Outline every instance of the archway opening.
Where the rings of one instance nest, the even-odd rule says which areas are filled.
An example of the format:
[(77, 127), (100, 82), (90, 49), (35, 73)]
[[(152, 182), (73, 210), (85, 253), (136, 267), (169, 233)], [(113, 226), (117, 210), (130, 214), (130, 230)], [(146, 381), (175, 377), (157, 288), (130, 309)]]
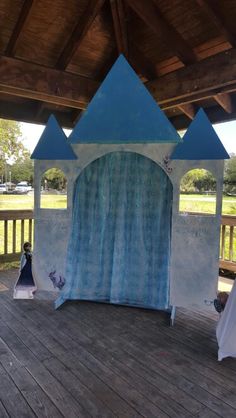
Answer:
[(94, 161), (82, 171), (75, 184), (73, 206), (73, 215), (71, 235), (68, 248), (67, 267), (67, 298), (107, 301), (113, 303), (161, 309), (169, 307), (169, 267), (172, 200), (172, 185), (168, 177), (161, 167), (151, 160), (139, 154), (130, 152), (112, 152)]

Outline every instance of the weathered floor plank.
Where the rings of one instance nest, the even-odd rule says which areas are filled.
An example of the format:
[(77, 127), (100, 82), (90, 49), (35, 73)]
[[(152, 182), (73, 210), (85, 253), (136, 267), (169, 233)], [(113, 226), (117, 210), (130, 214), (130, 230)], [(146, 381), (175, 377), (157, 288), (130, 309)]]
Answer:
[(213, 312), (209, 314), (182, 309), (177, 312), (175, 328), (169, 328), (169, 314), (153, 311), (85, 302), (68, 302), (58, 311), (54, 311), (52, 302), (40, 300), (12, 300), (12, 291), (3, 289), (13, 287), (16, 271), (0, 272), (0, 281), (3, 285), (0, 297), (0, 417), (80, 417), (128, 417), (183, 418), (188, 417), (211, 418), (236, 416), (236, 360), (227, 359), (219, 363), (217, 359), (217, 346), (215, 336), (217, 315)]

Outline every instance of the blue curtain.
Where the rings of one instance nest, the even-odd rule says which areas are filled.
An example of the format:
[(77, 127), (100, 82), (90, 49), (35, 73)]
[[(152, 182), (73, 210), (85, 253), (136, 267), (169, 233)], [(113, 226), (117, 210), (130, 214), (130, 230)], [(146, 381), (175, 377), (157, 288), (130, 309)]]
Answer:
[(79, 299), (99, 301), (161, 309), (166, 309), (169, 305), (169, 279), (168, 268), (170, 256), (171, 213), (172, 199), (172, 185), (166, 173), (155, 163), (149, 159), (136, 153), (128, 152), (112, 152), (96, 160), (86, 167), (76, 181), (74, 191), (72, 229), (68, 247), (66, 278), (66, 286), (56, 304), (57, 308), (65, 299)]

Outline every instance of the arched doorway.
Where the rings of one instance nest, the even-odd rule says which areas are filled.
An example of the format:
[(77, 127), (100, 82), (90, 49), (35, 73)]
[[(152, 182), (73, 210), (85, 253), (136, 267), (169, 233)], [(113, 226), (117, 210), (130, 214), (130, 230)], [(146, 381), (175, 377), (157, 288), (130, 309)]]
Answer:
[(161, 309), (169, 307), (169, 278), (168, 269), (170, 252), (171, 219), (172, 197), (172, 185), (168, 177), (161, 167), (151, 160), (139, 154), (131, 152), (112, 152), (92, 162), (82, 171), (75, 184), (73, 206), (73, 214), (71, 235), (68, 247), (67, 272), (67, 290), (65, 298), (72, 299), (81, 299), (102, 301)]

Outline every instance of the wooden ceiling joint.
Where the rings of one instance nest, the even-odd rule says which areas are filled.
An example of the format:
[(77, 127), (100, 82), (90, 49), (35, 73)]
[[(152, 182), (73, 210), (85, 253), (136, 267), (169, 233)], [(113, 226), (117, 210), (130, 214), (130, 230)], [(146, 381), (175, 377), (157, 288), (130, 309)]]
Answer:
[(188, 116), (189, 119), (193, 120), (196, 113), (196, 109), (194, 105), (195, 104), (189, 103), (184, 103), (186, 104), (182, 104), (178, 106), (179, 109), (187, 116)]
[(110, 0), (111, 9), (112, 13), (113, 23), (115, 35), (117, 47), (119, 54), (123, 54), (128, 60), (129, 56), (128, 41), (127, 24), (126, 24), (124, 8), (122, 0)]
[(157, 34), (162, 38), (164, 42), (172, 52), (174, 56), (175, 55), (186, 65), (196, 62), (197, 58), (194, 52), (188, 44), (176, 30), (165, 18), (154, 3), (152, 1), (134, 0), (125, 0), (129, 5), (142, 20)]
[(57, 61), (56, 68), (57, 68), (62, 70), (66, 68), (72, 59), (75, 53), (78, 49), (82, 41), (92, 24), (97, 15), (101, 9), (103, 5), (105, 0), (90, 0), (88, 6), (76, 25), (69, 39), (63, 49), (60, 56)]
[(214, 96), (213, 96), (216, 102), (228, 113), (232, 113), (234, 109), (233, 110), (233, 105), (231, 97), (229, 93), (221, 93)]
[(231, 45), (232, 47), (236, 47), (236, 38), (234, 34), (230, 32), (231, 31), (227, 28), (225, 23), (220, 15), (219, 11), (217, 10), (217, 6), (215, 0), (212, 1), (208, 0), (195, 0), (198, 5), (201, 9), (205, 15), (207, 15), (210, 20), (218, 29), (221, 33)]
[(24, 0), (23, 7), (22, 5), (21, 11), (14, 29), (12, 33), (9, 41), (7, 46), (5, 50), (5, 55), (10, 56), (14, 56), (22, 31), (26, 24), (30, 16), (30, 13), (32, 9), (33, 4), (35, 0)]

